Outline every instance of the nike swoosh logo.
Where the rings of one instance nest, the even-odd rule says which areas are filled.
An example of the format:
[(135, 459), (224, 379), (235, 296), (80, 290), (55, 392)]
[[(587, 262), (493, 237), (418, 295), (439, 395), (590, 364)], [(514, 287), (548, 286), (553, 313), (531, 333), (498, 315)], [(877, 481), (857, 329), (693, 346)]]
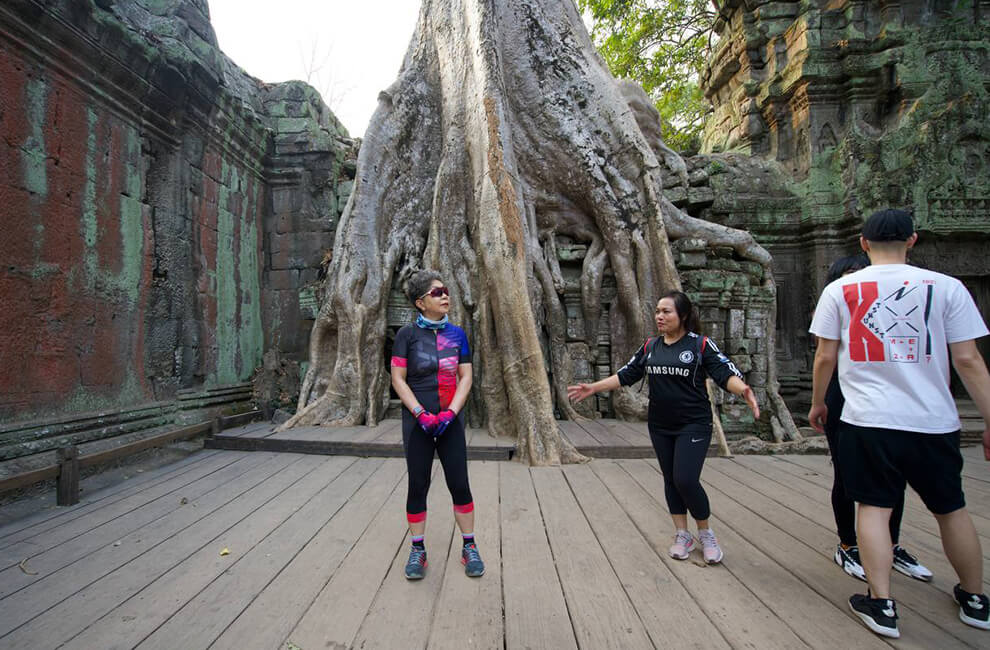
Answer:
[(697, 442), (704, 440), (704, 438), (696, 439), (692, 438), (691, 441), (692, 443)]

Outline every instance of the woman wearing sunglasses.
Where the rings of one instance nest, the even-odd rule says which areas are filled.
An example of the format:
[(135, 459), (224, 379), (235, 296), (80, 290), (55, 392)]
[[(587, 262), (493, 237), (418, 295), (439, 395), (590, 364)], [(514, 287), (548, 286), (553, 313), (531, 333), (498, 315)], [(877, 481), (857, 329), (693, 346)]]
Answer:
[(473, 535), (474, 509), (467, 473), (466, 445), (463, 420), (460, 416), (472, 384), (471, 354), (466, 335), (462, 329), (448, 322), (449, 291), (435, 271), (425, 270), (414, 274), (406, 283), (406, 295), (419, 312), (415, 323), (403, 326), (396, 335), (391, 362), (392, 384), (403, 405), (403, 444), (408, 472), (407, 518), (412, 544), (405, 574), (410, 580), (423, 578), (427, 564), (424, 540), (426, 524), (427, 499), (434, 455), (439, 456), (453, 501), (454, 516), (463, 537), (462, 561), (467, 576), (478, 577), (485, 572)]

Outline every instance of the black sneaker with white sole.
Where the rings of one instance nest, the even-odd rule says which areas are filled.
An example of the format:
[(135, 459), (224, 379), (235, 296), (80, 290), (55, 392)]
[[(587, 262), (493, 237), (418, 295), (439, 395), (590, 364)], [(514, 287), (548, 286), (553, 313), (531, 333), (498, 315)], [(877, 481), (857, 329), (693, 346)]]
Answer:
[(896, 610), (896, 603), (890, 599), (875, 599), (863, 594), (855, 594), (849, 598), (850, 608), (870, 630), (877, 634), (892, 638), (899, 638), (900, 634), (897, 625), (898, 616)]
[(917, 558), (912, 555), (900, 546), (896, 545), (893, 549), (893, 568), (902, 573), (916, 579), (927, 582), (932, 580), (933, 576), (932, 572), (918, 561)]
[(834, 561), (849, 575), (862, 581), (866, 581), (865, 572), (860, 562), (858, 547), (854, 546), (844, 549), (841, 544), (837, 546), (834, 556)]
[(981, 629), (990, 630), (990, 603), (986, 594), (977, 594), (966, 592), (958, 583), (954, 588), (953, 592), (955, 600), (960, 607), (959, 617), (962, 622)]

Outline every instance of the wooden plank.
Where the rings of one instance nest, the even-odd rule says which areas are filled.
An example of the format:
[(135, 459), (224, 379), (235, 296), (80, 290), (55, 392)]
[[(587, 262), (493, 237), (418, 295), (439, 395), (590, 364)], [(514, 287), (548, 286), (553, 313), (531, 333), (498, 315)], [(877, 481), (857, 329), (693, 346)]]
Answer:
[(675, 532), (664, 501), (662, 483), (655, 461), (621, 460), (613, 464), (602, 465), (594, 468), (613, 494), (624, 494), (622, 506), (639, 531), (660, 558), (726, 639), (730, 639), (735, 647), (768, 648), (796, 648), (807, 647), (789, 626), (795, 622), (783, 621), (766, 605), (755, 596), (747, 585), (743, 584), (724, 567), (706, 565), (700, 560), (678, 561), (669, 557), (668, 549)]
[(41, 468), (17, 474), (0, 480), (0, 493), (2, 493), (20, 488), (25, 487), (47, 480), (57, 478), (59, 474), (60, 468), (58, 464), (53, 464)]
[[(211, 465), (203, 466), (199, 472), (185, 475), (118, 502), (86, 517), (76, 519), (0, 550), (0, 566), (5, 567), (0, 573), (0, 599), (16, 590), (87, 555), (94, 549), (115, 541), (132, 531), (173, 511), (183, 507), (181, 499), (191, 500), (263, 462), (265, 456), (225, 465), (210, 473)], [(26, 558), (36, 576), (26, 574), (19, 565)]]
[(381, 421), (376, 427), (365, 427), (351, 438), (350, 442), (360, 443), (361, 442), (373, 442), (389, 432), (398, 429), (401, 433), (402, 419), (387, 419)]
[(446, 570), (459, 570), (460, 565), (451, 568), (446, 561), (454, 525), (452, 502), (449, 493), (439, 481), (435, 481), (428, 500), (429, 513), (427, 535), (428, 569), (424, 578), (415, 582), (405, 579), (404, 569), (407, 558), (407, 545), (402, 544), (392, 560), (389, 570), (355, 638), (354, 647), (375, 648), (424, 647), (428, 641), (437, 600)]
[(575, 423), (571, 421), (561, 420), (556, 422), (562, 435), (576, 447), (590, 450), (601, 446), (600, 442)]
[(484, 575), (477, 578), (470, 578), (464, 574), (461, 561), (462, 537), (455, 525), (440, 595), (434, 612), (428, 647), (436, 650), (471, 648), (504, 648), (504, 632), (502, 606), (502, 585), (499, 522), (499, 495), (498, 464), (494, 462), (470, 462), (469, 467), (470, 480), (475, 507), (475, 531), (478, 548), (486, 565)]
[(501, 533), (502, 537), (503, 583), (506, 648), (548, 648), (555, 649), (578, 648), (576, 640), (541, 516), (541, 510), (528, 468), (518, 463), (500, 463), (499, 469)]
[(565, 480), (559, 468), (532, 468), (531, 473), (544, 518), (547, 534), (579, 646), (591, 648), (652, 648), (653, 644), (627, 593), (608, 560)]
[(210, 423), (199, 423), (146, 438), (100, 452), (83, 455), (79, 457), (79, 467), (87, 467), (100, 464), (136, 453), (143, 450), (164, 445), (176, 441), (208, 433), (210, 429)]
[[(832, 478), (793, 464), (785, 457), (736, 456), (734, 460), (740, 465), (750, 471), (781, 484), (779, 489), (796, 491), (820, 504), (813, 512), (807, 513), (832, 531), (832, 538), (837, 543), (834, 519), (832, 513), (830, 495)], [(930, 514), (926, 512), (921, 516), (906, 510), (907, 515), (902, 522), (902, 537), (913, 539), (912, 551), (926, 556), (942, 554), (938, 532)]]
[(654, 645), (658, 647), (681, 648), (685, 647), (728, 648), (729, 644), (639, 533), (620, 505), (626, 496), (621, 493), (613, 495), (594, 472), (594, 468), (614, 461), (597, 460), (588, 465), (564, 467), (564, 474), (594, 532), (597, 539), (643, 623)]
[(401, 420), (394, 420), (394, 426), (381, 427), (379, 435), (371, 441), (376, 444), (391, 445), (397, 445), (401, 447), (403, 443)]
[[(405, 518), (406, 480), (400, 480), (383, 507), (379, 510), (368, 527), (348, 553), (325, 586), (289, 634), (287, 640), (300, 648), (351, 648), (380, 588), (397, 557), (406, 558), (408, 553), (407, 526)], [(440, 463), (434, 463), (434, 478)], [(404, 470), (402, 461), (387, 461), (391, 463), (400, 463)]]
[(852, 617), (847, 601), (848, 594), (845, 590), (855, 586), (830, 560), (811, 548), (796, 541), (777, 520), (772, 523), (753, 514), (746, 506), (748, 499), (736, 498), (737, 492), (721, 490), (709, 483), (707, 488), (716, 517), (712, 517), (713, 527), (726, 553), (724, 567), (746, 585), (783, 620), (791, 623), (791, 628), (809, 647), (827, 650), (838, 647), (867, 648), (885, 648), (886, 644)]
[[(936, 536), (939, 535), (937, 524), (927, 509), (913, 490), (905, 490), (905, 525), (916, 526), (925, 530)], [(834, 474), (830, 464), (825, 464), (820, 458), (801, 456), (789, 456), (784, 459), (787, 463), (805, 468), (805, 479), (821, 482), (830, 490)], [(971, 495), (967, 500), (967, 507), (979, 535), (985, 537), (990, 536), (990, 518), (984, 515), (990, 507), (980, 498), (973, 499)], [(964, 478), (964, 491), (972, 484)], [(984, 549), (984, 555), (990, 559), (990, 549)], [(807, 475), (809, 469), (814, 475)]]
[[(735, 458), (736, 462), (753, 474), (774, 481), (774, 471), (779, 472), (782, 477), (775, 480), (782, 485), (778, 488), (763, 488), (764, 492), (772, 495), (779, 490), (792, 490), (815, 502), (815, 506), (806, 506), (804, 511), (800, 510), (800, 502), (793, 502), (791, 507), (797, 507), (798, 511), (819, 523), (832, 532), (831, 539), (838, 543), (830, 498), (831, 477), (821, 486), (793, 474), (786, 474), (796, 466), (786, 460), (746, 456)], [(933, 516), (926, 510), (914, 510), (906, 507), (901, 527), (901, 543), (938, 575), (955, 575), (944, 555), (937, 525)], [(733, 474), (737, 479), (748, 480), (744, 474)], [(984, 558), (990, 556), (990, 549), (983, 548)], [(814, 474), (820, 480), (824, 478), (820, 475)], [(725, 466), (728, 471), (732, 466)]]
[(223, 435), (230, 437), (267, 437), (273, 435), (277, 426), (267, 421), (259, 421), (241, 426), (223, 430)]
[(66, 641), (187, 557), (191, 553), (242, 519), (320, 465), (324, 458), (272, 457), (268, 462), (211, 492), (181, 510), (119, 540), (120, 545), (109, 544), (87, 557), (85, 562), (76, 562), (19, 591), (16, 596), (0, 600), (0, 644), (22, 639), (24, 646), (29, 646), (43, 634), (55, 646)]
[[(305, 544), (271, 583), (267, 585), (211, 646), (216, 649), (271, 648), (282, 647), (293, 629), (323, 590), (391, 495), (403, 491), (404, 463), (397, 460), (382, 460), (375, 473), (313, 539)], [(329, 647), (323, 643), (297, 640), (293, 642), (300, 647)], [(323, 612), (321, 624), (340, 613)], [(396, 512), (387, 512), (388, 517), (396, 519)], [(352, 592), (345, 589), (341, 594), (350, 596)], [(381, 563), (386, 567), (391, 555)], [(367, 579), (367, 573), (359, 578)]]
[[(652, 448), (652, 444), (646, 431), (646, 423), (639, 423), (635, 425), (610, 418), (604, 418), (579, 422), (584, 428), (597, 437), (605, 444), (600, 435), (606, 435), (612, 438), (618, 438), (624, 441), (628, 446), (644, 446)], [(603, 433), (596, 433), (596, 430)]]
[[(275, 530), (353, 463), (354, 459), (308, 457), (297, 462), (299, 472), (293, 474), (291, 482), (278, 482), (279, 491), (263, 501), (247, 504), (247, 512), (240, 511), (235, 522), (224, 518), (224, 528), (209, 527), (205, 534), (193, 534), (186, 539), (189, 545), (169, 543), (167, 551), (172, 552), (181, 548), (182, 554), (163, 567), (154, 557), (146, 560), (154, 569), (130, 567), (110, 575), (119, 574), (120, 586), (110, 591), (115, 604), (82, 633), (74, 637), (66, 644), (65, 648), (132, 648), (155, 631), (188, 602)], [(170, 647), (206, 647), (194, 641), (189, 644), (177, 644)], [(223, 548), (229, 549), (229, 555), (220, 555)], [(121, 591), (127, 600), (121, 599)]]
[[(958, 608), (947, 593), (940, 598), (933, 596), (932, 586), (895, 574), (892, 583), (893, 594), (898, 603), (902, 636), (898, 644), (921, 648), (942, 647), (966, 647), (970, 639), (981, 639), (981, 632), (958, 623)], [(779, 502), (770, 496), (737, 480), (731, 480), (728, 470), (722, 470), (737, 464), (730, 461), (712, 462), (706, 472), (706, 482), (724, 494), (730, 494), (758, 516), (773, 522), (798, 542), (818, 551), (826, 563), (834, 550), (834, 543), (822, 543), (823, 538), (827, 539), (828, 531), (821, 523), (810, 520), (801, 510), (780, 507)], [(848, 586), (845, 591), (828, 590), (829, 594), (839, 598), (858, 592), (865, 593), (865, 585), (856, 583), (835, 566), (834, 575)], [(809, 577), (809, 584), (822, 580), (835, 580), (824, 574)], [(790, 566), (792, 560), (782, 557), (777, 560)], [(861, 625), (850, 615), (849, 625)], [(794, 565), (793, 571), (806, 570)]]
[[(136, 493), (152, 488), (158, 483), (192, 470), (195, 465), (217, 456), (221, 452), (215, 451), (199, 451), (185, 458), (137, 475), (88, 493), (84, 490), (80, 504), (70, 509), (50, 509), (13, 520), (0, 526), (0, 548), (4, 547), (60, 524), (80, 517), (90, 515), (97, 510)], [(228, 462), (233, 462), (238, 455), (227, 455)], [(1, 514), (4, 507), (0, 507)], [(84, 478), (83, 485), (87, 484)]]
[[(168, 650), (175, 648), (204, 648), (210, 645), (251, 603), (287, 565), (345, 505), (382, 463), (381, 459), (360, 459), (351, 464), (298, 508), (294, 508), (291, 515), (246, 553), (242, 553), (207, 586), (140, 642), (142, 648)], [(297, 618), (303, 614), (302, 606), (298, 611), (288, 610)], [(231, 534), (231, 544), (242, 541)], [(247, 645), (258, 647), (258, 640)]]

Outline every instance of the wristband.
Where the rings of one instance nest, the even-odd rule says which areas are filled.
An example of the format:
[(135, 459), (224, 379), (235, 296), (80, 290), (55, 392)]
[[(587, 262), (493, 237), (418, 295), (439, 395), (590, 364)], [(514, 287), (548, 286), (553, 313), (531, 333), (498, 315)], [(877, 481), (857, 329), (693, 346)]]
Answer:
[(415, 408), (412, 412), (415, 417), (419, 417), (418, 416), (425, 411), (425, 408), (420, 405)]

